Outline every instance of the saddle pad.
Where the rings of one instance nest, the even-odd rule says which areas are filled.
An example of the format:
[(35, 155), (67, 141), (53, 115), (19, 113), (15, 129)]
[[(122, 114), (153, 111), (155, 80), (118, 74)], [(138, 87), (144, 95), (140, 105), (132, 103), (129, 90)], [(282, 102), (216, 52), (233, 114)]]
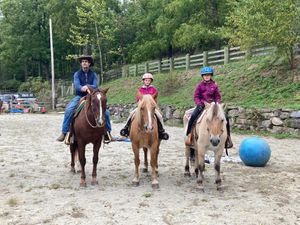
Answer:
[(75, 111), (73, 118), (76, 118), (79, 114), (83, 107), (84, 107), (86, 100), (82, 100), (84, 101), (81, 101)]
[[(192, 114), (195, 108), (196, 107), (189, 109), (185, 111), (185, 113), (184, 117), (189, 121)], [(203, 117), (206, 112), (206, 110), (204, 110), (201, 115), (197, 120), (197, 123), (200, 123)]]

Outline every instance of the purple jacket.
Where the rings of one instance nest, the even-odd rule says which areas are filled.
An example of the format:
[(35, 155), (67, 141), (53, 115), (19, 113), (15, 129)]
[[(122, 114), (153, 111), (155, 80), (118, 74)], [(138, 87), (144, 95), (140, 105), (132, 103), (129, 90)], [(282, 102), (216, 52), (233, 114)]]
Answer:
[(203, 81), (199, 83), (196, 87), (194, 94), (194, 100), (197, 106), (198, 105), (203, 105), (205, 101), (206, 102), (210, 103), (212, 102), (216, 102), (220, 103), (221, 99), (221, 97), (219, 89), (215, 81), (211, 80), (210, 82)]

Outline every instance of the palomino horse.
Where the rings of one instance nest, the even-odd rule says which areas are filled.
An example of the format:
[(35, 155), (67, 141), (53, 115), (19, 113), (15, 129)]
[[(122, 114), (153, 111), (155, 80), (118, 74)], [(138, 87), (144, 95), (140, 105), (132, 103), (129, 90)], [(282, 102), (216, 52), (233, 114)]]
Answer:
[(146, 172), (148, 167), (147, 156), (147, 151), (150, 150), (150, 154), (151, 158), (150, 163), (152, 170), (151, 178), (152, 180), (152, 186), (154, 189), (159, 188), (159, 184), (157, 179), (158, 159), (160, 140), (158, 135), (158, 131), (157, 120), (155, 116), (155, 110), (158, 106), (151, 95), (143, 95), (138, 103), (138, 107), (136, 111), (131, 124), (130, 133), (130, 137), (135, 160), (135, 171), (134, 175), (133, 184), (137, 186), (139, 185), (139, 166), (140, 162), (139, 155), (139, 149), (143, 147), (145, 159), (145, 166), (144, 171)]
[(71, 158), (71, 171), (75, 172), (75, 157), (78, 152), (80, 166), (81, 164), (81, 177), (80, 186), (86, 187), (85, 163), (86, 165), (85, 151), (86, 144), (93, 143), (93, 164), (92, 179), (91, 184), (93, 185), (98, 184), (97, 177), (97, 171), (98, 155), (101, 144), (103, 147), (105, 133), (106, 133), (105, 121), (106, 101), (107, 103), (106, 93), (108, 89), (102, 90), (94, 90), (89, 87), (87, 96), (86, 97), (86, 101), (84, 106), (77, 117), (74, 120), (72, 124), (72, 130), (73, 140), (70, 144)]
[[(198, 187), (199, 189), (203, 190), (203, 172), (205, 168), (205, 153), (209, 150), (214, 151), (215, 161), (214, 160), (215, 176), (216, 174), (215, 181), (218, 190), (221, 186), (220, 167), (220, 163), (223, 152), (225, 146), (225, 142), (227, 137), (226, 122), (225, 114), (223, 108), (223, 104), (216, 103), (205, 103), (205, 110), (200, 118), (197, 122), (195, 128), (192, 132), (193, 137), (192, 146), (186, 146), (186, 158), (185, 175), (190, 176), (189, 166), (189, 162), (193, 163), (195, 160), (195, 171), (197, 179)], [(187, 119), (188, 118), (184, 117), (184, 123), (187, 127)], [(198, 176), (200, 170), (200, 176)]]

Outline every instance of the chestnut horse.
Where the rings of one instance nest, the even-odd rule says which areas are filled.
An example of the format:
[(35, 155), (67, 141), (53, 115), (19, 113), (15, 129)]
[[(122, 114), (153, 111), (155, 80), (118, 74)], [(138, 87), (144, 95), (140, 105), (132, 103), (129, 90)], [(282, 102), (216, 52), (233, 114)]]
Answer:
[(105, 132), (106, 134), (105, 119), (106, 104), (107, 102), (106, 93), (108, 89), (97, 89), (95, 90), (89, 87), (87, 96), (86, 97), (86, 101), (84, 106), (72, 123), (72, 136), (73, 140), (70, 144), (71, 160), (71, 171), (75, 171), (75, 157), (78, 152), (80, 166), (81, 164), (81, 177), (80, 186), (86, 187), (86, 183), (85, 178), (86, 178), (85, 169), (86, 160), (85, 155), (85, 148), (87, 144), (92, 143), (93, 145), (93, 164), (92, 179), (91, 184), (93, 185), (98, 184), (97, 177), (97, 171), (98, 155), (101, 144), (103, 147)]
[[(185, 175), (190, 176), (189, 163), (193, 164), (195, 161), (195, 171), (197, 179), (198, 187), (199, 189), (204, 190), (203, 185), (203, 174), (205, 167), (205, 153), (209, 150), (213, 150), (215, 158), (214, 162), (215, 174), (215, 181), (218, 191), (221, 186), (220, 165), (221, 159), (225, 146), (225, 142), (227, 137), (226, 122), (225, 114), (223, 108), (223, 104), (216, 103), (212, 103), (205, 103), (205, 110), (196, 124), (195, 128), (192, 132), (193, 138), (193, 142), (192, 146), (186, 146), (186, 158)], [(185, 115), (184, 120), (185, 128), (187, 125), (187, 119)], [(200, 170), (200, 176), (198, 176)], [(190, 156), (194, 155), (194, 157)]]
[(155, 114), (155, 110), (158, 106), (151, 95), (143, 95), (138, 103), (138, 107), (132, 120), (130, 131), (130, 137), (132, 144), (132, 149), (134, 154), (135, 164), (135, 169), (134, 178), (132, 182), (135, 186), (139, 186), (139, 166), (140, 162), (139, 155), (139, 151), (142, 147), (144, 151), (145, 168), (144, 169), (145, 173), (148, 167), (147, 154), (148, 150), (150, 150), (150, 157), (151, 155), (150, 163), (152, 170), (151, 178), (152, 182), (152, 187), (155, 189), (159, 188), (159, 183), (157, 179), (158, 169), (158, 156), (159, 152), (160, 140), (158, 135), (158, 131), (157, 120)]

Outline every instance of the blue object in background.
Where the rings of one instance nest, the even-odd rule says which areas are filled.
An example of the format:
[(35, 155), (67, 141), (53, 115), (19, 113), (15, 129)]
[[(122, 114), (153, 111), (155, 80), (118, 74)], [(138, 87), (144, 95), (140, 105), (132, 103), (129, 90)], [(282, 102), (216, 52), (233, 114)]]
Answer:
[(243, 140), (240, 146), (239, 150), (239, 154), (241, 159), (244, 163), (244, 164), (248, 166), (261, 167), (265, 166), (266, 164), (269, 160), (271, 155), (271, 151), (269, 145), (266, 141), (261, 138), (257, 137), (251, 137)]

